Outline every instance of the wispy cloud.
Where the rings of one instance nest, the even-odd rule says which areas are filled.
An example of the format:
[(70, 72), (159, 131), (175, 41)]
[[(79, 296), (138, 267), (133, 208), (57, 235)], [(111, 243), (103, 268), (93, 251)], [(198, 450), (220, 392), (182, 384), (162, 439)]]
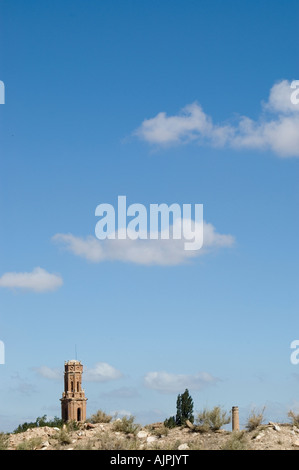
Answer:
[(10, 272), (3, 274), (0, 278), (0, 287), (3, 287), (13, 289), (19, 289), (37, 292), (53, 291), (57, 289), (62, 286), (63, 282), (61, 276), (56, 274), (52, 274), (41, 268), (37, 267), (31, 272)]
[(299, 157), (299, 105), (291, 103), (291, 95), (294, 91), (291, 87), (291, 82), (283, 80), (274, 85), (270, 91), (268, 102), (262, 104), (262, 112), (260, 118), (255, 121), (246, 116), (241, 116), (236, 124), (215, 124), (210, 116), (206, 114), (197, 102), (187, 105), (178, 115), (169, 116), (164, 112), (158, 113), (155, 117), (144, 120), (139, 128), (132, 133), (150, 144), (163, 145), (176, 145), (195, 141), (199, 144), (220, 147), (229, 147), (237, 149), (244, 149), (271, 150), (281, 157)]
[(125, 416), (129, 417), (133, 415), (132, 414), (130, 411), (123, 409), (119, 410), (113, 410), (109, 412), (109, 415), (112, 415), (116, 420), (116, 418), (120, 419), (120, 417), (124, 417)]
[[(93, 368), (84, 367), (83, 374), (83, 380), (87, 382), (105, 382), (118, 379), (124, 375), (120, 371), (116, 369), (112, 366), (107, 363), (103, 362), (97, 362)], [(50, 380), (62, 380), (63, 376), (63, 369), (53, 368), (44, 365), (42, 366), (34, 368), (35, 372), (39, 375)]]
[(37, 389), (36, 386), (31, 383), (26, 379), (25, 379), (18, 374), (20, 373), (17, 373), (10, 377), (13, 381), (13, 386), (10, 387), (9, 391), (12, 393), (18, 393), (24, 395), (30, 396), (35, 393), (37, 393)]
[(63, 370), (61, 369), (55, 368), (51, 368), (47, 366), (44, 365), (39, 367), (33, 368), (33, 369), (37, 374), (45, 378), (52, 380), (62, 380), (63, 376)]
[(112, 366), (107, 363), (103, 362), (97, 362), (93, 368), (86, 368), (84, 374), (84, 380), (90, 382), (105, 382), (118, 379), (124, 376), (123, 375), (119, 370), (118, 370)]
[(145, 375), (144, 379), (144, 383), (146, 387), (156, 390), (162, 393), (174, 393), (183, 392), (187, 388), (190, 390), (200, 390), (206, 386), (211, 385), (216, 383), (218, 379), (209, 374), (205, 372), (200, 372), (192, 375), (182, 374), (174, 374), (162, 371), (163, 372), (150, 372)]
[(124, 398), (126, 399), (130, 398), (135, 398), (140, 396), (138, 390), (132, 387), (122, 387), (117, 389), (111, 390), (107, 392), (103, 392), (99, 395), (103, 398), (108, 399), (116, 399), (114, 398), (120, 399)]
[(235, 240), (232, 235), (222, 234), (217, 233), (213, 225), (209, 223), (204, 222), (203, 229), (203, 247), (199, 250), (188, 251), (184, 249), (184, 239), (178, 240), (170, 238), (169, 240), (160, 239), (154, 240), (149, 238), (132, 240), (131, 239), (119, 240), (117, 238), (114, 240), (109, 239), (99, 240), (92, 236), (84, 237), (79, 237), (72, 234), (57, 234), (53, 237), (53, 241), (60, 243), (69, 251), (76, 255), (96, 263), (107, 261), (117, 261), (128, 262), (143, 265), (165, 265), (165, 266), (182, 264), (191, 259), (200, 256), (218, 248), (233, 246)]

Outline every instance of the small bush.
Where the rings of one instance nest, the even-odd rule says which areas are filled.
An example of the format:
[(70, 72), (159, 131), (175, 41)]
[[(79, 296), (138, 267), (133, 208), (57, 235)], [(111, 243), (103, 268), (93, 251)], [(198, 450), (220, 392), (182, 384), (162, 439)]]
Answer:
[(34, 437), (36, 438), (31, 438), (27, 440), (24, 441), (17, 446), (17, 450), (34, 450), (39, 446), (40, 446), (42, 442), (42, 438), (38, 437)]
[(248, 443), (247, 438), (244, 431), (234, 431), (226, 442), (221, 448), (223, 450), (247, 450), (248, 448)]
[(134, 424), (135, 417), (133, 416), (126, 417), (125, 415), (122, 419), (119, 419), (114, 422), (113, 427), (113, 431), (120, 432), (122, 432), (126, 434), (136, 434), (139, 429), (140, 429), (140, 425), (135, 423)]
[(164, 424), (160, 423), (162, 424), (158, 426), (147, 425), (146, 428), (151, 434), (155, 436), (160, 438), (163, 436), (167, 436), (169, 433), (169, 428), (167, 428)]
[(288, 417), (291, 419), (291, 423), (295, 426), (299, 428), (299, 414), (295, 414), (291, 409), (288, 413)]
[(218, 430), (223, 426), (230, 423), (231, 419), (230, 415), (225, 411), (223, 411), (218, 405), (211, 410), (205, 409), (202, 412), (198, 413), (196, 422), (197, 424), (196, 429), (202, 432), (214, 431)]
[(94, 424), (99, 423), (110, 423), (113, 417), (107, 414), (103, 411), (102, 410), (98, 410), (95, 414), (92, 415), (89, 421)]
[(174, 416), (171, 417), (166, 419), (165, 418), (164, 425), (164, 426), (170, 429), (176, 427), (176, 421)]
[(5, 435), (7, 434), (1, 432), (0, 435), (0, 450), (6, 450), (8, 446), (8, 435)]
[(261, 412), (258, 413), (254, 410), (252, 410), (247, 420), (246, 426), (245, 427), (249, 432), (254, 430), (259, 426), (261, 425), (264, 419), (264, 413), (265, 407), (264, 407)]
[(76, 445), (75, 450), (92, 450), (94, 445), (93, 441), (89, 439), (86, 443), (82, 444), (82, 443)]
[(61, 429), (52, 437), (55, 438), (59, 443), (59, 444), (63, 445), (67, 445), (71, 443), (72, 441), (72, 440), (67, 430), (65, 429)]
[(64, 429), (66, 429), (68, 433), (69, 432), (78, 431), (80, 428), (80, 424), (75, 420), (71, 420), (73, 421), (69, 421), (63, 425), (65, 426)]

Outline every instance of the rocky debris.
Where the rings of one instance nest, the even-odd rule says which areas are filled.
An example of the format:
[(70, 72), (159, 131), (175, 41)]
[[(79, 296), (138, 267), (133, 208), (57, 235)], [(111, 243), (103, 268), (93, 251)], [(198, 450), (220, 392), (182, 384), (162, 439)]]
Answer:
[(144, 431), (140, 431), (137, 433), (137, 437), (140, 439), (144, 439), (148, 437), (148, 433)]
[(162, 422), (155, 422), (157, 423), (153, 423), (149, 426), (153, 429), (157, 429), (160, 428), (164, 426), (164, 423)]
[[(14, 450), (20, 448), (43, 450), (50, 450), (63, 449), (68, 450), (85, 449), (114, 450), (112, 449), (137, 450), (159, 449), (164, 450), (218, 450), (224, 448), (234, 439), (235, 434), (228, 430), (221, 430), (221, 432), (202, 432), (194, 431), (195, 426), (189, 422), (185, 427), (163, 428), (163, 423), (155, 423), (138, 429), (135, 435), (113, 430), (114, 422), (106, 423), (86, 423), (75, 430), (62, 430), (48, 427), (32, 428), (25, 432), (16, 434), (9, 434), (8, 449)], [(244, 449), (261, 450), (294, 450), (299, 449), (299, 431), (297, 427), (290, 424), (270, 423), (266, 425), (262, 425), (250, 432), (245, 430), (241, 431), (244, 436)]]
[(189, 429), (194, 430), (195, 428), (196, 427), (192, 424), (194, 423), (192, 423), (188, 420), (186, 420), (186, 425)]
[(84, 427), (86, 428), (84, 429), (94, 429), (96, 428), (96, 424), (90, 423), (85, 423)]
[(42, 441), (41, 448), (42, 449), (48, 447), (50, 445), (48, 441), (44, 441), (43, 443)]
[(178, 446), (178, 450), (188, 450), (190, 449), (187, 443), (183, 443), (185, 444), (182, 444)]

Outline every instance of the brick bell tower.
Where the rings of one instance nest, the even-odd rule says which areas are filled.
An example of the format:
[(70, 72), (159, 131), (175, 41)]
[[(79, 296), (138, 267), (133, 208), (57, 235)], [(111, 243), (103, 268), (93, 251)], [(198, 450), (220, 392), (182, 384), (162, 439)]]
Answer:
[(65, 362), (64, 383), (64, 391), (60, 400), (61, 402), (62, 418), (64, 422), (73, 421), (82, 422), (86, 421), (86, 401), (84, 389), (82, 389), (82, 380), (83, 366), (80, 361), (73, 360)]

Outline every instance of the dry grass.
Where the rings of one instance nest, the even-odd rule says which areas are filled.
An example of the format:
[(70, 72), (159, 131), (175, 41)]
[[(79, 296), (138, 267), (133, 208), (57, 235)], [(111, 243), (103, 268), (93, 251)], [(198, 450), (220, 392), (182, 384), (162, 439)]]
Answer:
[(221, 448), (223, 450), (248, 450), (249, 448), (249, 443), (248, 438), (246, 435), (246, 431), (236, 431), (231, 433), (231, 435), (225, 443)]
[(17, 450), (35, 450), (41, 445), (42, 441), (43, 440), (39, 437), (34, 437), (27, 440), (25, 440), (17, 446)]
[(156, 426), (148, 425), (144, 427), (150, 432), (150, 434), (159, 438), (166, 436), (169, 434), (169, 428), (168, 428), (163, 424), (159, 425), (161, 426)]
[(254, 410), (251, 411), (251, 413), (248, 418), (247, 421), (245, 428), (250, 432), (258, 428), (262, 423), (264, 419), (264, 414), (265, 406), (260, 413), (259, 411), (259, 413)]
[(203, 432), (214, 431), (219, 430), (223, 426), (230, 423), (231, 419), (230, 415), (225, 411), (222, 410), (220, 406), (216, 406), (211, 410), (205, 409), (198, 414), (196, 420), (196, 430)]
[(101, 423), (110, 423), (112, 419), (112, 416), (107, 414), (103, 411), (102, 410), (98, 410), (95, 414), (92, 415), (89, 421), (94, 424)]
[(0, 433), (0, 450), (6, 450), (8, 446), (8, 436), (4, 433)]
[(135, 418), (134, 416), (125, 416), (121, 419), (117, 419), (113, 424), (113, 431), (117, 432), (121, 432), (127, 434), (136, 434), (140, 428), (140, 425), (134, 422)]
[(71, 437), (69, 433), (66, 429), (62, 429), (56, 433), (53, 437), (55, 439), (57, 439), (58, 443), (62, 445), (67, 445), (71, 443), (72, 441)]
[(291, 409), (288, 413), (288, 417), (291, 419), (291, 423), (295, 426), (299, 428), (299, 414), (294, 413)]
[(116, 436), (108, 432), (101, 432), (103, 433), (97, 434), (96, 438), (93, 442), (96, 449), (99, 450), (138, 450), (140, 447), (140, 442), (133, 436), (128, 436), (124, 437), (120, 436)]

